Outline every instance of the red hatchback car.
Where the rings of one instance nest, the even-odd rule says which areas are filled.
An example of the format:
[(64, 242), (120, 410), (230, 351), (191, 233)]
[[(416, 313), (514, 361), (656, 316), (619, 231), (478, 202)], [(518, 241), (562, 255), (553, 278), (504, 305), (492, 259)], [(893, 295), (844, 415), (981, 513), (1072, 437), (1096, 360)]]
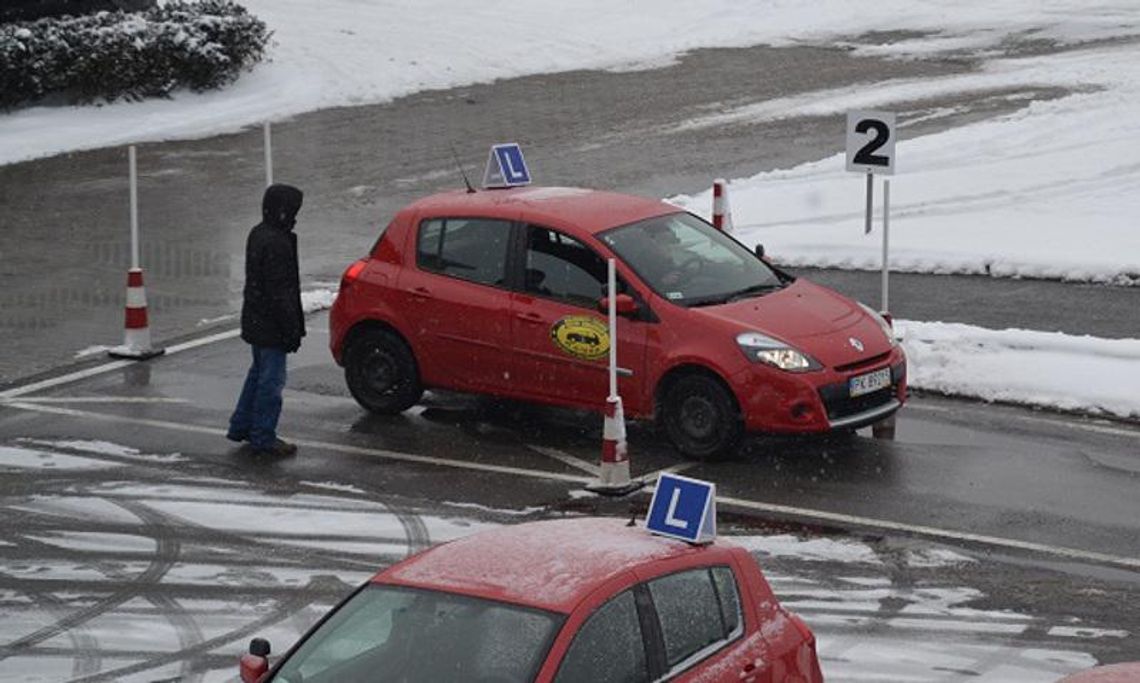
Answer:
[(813, 634), (803, 621), (780, 606), (753, 557), (741, 548), (716, 542), (702, 547), (651, 535), (620, 520), (595, 518), (537, 522), (489, 531), (435, 547), (383, 571), (326, 616), (268, 673), (268, 643), (257, 638), (240, 665), (244, 683), (355, 683), (364, 681), (498, 683), (646, 683), (659, 680), (718, 683), (814, 683), (822, 680)]
[(332, 354), (344, 368), (349, 389), (361, 406), (380, 413), (400, 412), (415, 404), (428, 386), (601, 411), (608, 393), (608, 330), (603, 314), (608, 258), (616, 259), (619, 387), (628, 417), (659, 420), (674, 445), (687, 456), (703, 458), (728, 450), (743, 432), (802, 433), (855, 429), (890, 417), (906, 399), (906, 361), (888, 323), (874, 311), (835, 292), (783, 272), (697, 216), (658, 200), (575, 188), (527, 187), (437, 194), (411, 204), (395, 215), (368, 256), (347, 268), (330, 317)]

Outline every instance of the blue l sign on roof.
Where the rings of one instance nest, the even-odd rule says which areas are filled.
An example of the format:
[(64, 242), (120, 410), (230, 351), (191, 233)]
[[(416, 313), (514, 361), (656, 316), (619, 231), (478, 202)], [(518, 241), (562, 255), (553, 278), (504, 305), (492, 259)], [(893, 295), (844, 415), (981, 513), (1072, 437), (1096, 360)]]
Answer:
[(520, 146), (516, 143), (494, 145), (491, 150), (484, 176), (483, 184), (484, 188), (500, 188), (527, 185), (532, 181), (523, 157)]
[(658, 480), (649, 511), (647, 527), (651, 532), (684, 540), (693, 543), (708, 543), (714, 540), (716, 535), (715, 504), (715, 484), (671, 474), (661, 474)]

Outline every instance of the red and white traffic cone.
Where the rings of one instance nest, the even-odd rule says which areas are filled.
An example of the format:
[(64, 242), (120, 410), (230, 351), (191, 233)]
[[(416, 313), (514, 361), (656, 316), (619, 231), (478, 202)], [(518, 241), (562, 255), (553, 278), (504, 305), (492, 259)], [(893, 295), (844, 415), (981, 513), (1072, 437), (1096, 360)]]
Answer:
[(727, 182), (723, 179), (715, 179), (713, 183), (713, 207), (712, 220), (714, 227), (725, 232), (731, 233), (733, 230), (732, 222), (727, 193)]
[(124, 345), (109, 349), (109, 355), (116, 358), (143, 360), (165, 353), (163, 348), (153, 348), (148, 322), (147, 305), (142, 268), (131, 268), (128, 272), (125, 315)]
[(631, 480), (623, 409), (620, 396), (611, 396), (607, 398), (603, 427), (603, 444), (599, 479), (585, 489), (604, 495), (618, 496), (628, 494), (641, 488), (644, 482)]

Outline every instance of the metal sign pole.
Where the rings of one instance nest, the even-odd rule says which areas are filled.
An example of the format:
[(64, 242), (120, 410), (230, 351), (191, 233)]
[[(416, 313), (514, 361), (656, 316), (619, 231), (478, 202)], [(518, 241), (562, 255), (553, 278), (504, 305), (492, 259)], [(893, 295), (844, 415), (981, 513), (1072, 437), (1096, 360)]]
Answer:
[(137, 178), (137, 162), (136, 147), (132, 145), (128, 149), (129, 165), (130, 211), (131, 243), (131, 269), (139, 269), (139, 232)]
[(866, 204), (865, 227), (865, 234), (871, 234), (872, 226), (873, 192), (873, 174), (869, 172), (866, 175)]
[(273, 169), (272, 150), (271, 125), (269, 121), (263, 123), (264, 137), (264, 151), (265, 155), (266, 185), (267, 187), (273, 184)]
[(609, 395), (611, 399), (618, 396), (617, 379), (617, 336), (616, 313), (616, 285), (615, 260), (611, 258), (608, 261), (607, 285), (608, 291), (608, 323), (610, 340), (609, 357)]
[(889, 268), (888, 264), (889, 242), (890, 185), (890, 179), (884, 179), (883, 188), (883, 227), (882, 250), (882, 287), (881, 312), (889, 312)]

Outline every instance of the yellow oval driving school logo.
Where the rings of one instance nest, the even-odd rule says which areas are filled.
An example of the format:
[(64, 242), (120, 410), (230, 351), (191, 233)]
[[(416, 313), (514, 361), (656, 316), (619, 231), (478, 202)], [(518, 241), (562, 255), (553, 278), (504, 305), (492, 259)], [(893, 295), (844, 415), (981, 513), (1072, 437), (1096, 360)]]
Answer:
[(554, 344), (565, 352), (575, 357), (594, 361), (607, 355), (610, 347), (610, 338), (606, 324), (596, 318), (584, 316), (567, 316), (557, 321), (551, 329), (551, 337)]

